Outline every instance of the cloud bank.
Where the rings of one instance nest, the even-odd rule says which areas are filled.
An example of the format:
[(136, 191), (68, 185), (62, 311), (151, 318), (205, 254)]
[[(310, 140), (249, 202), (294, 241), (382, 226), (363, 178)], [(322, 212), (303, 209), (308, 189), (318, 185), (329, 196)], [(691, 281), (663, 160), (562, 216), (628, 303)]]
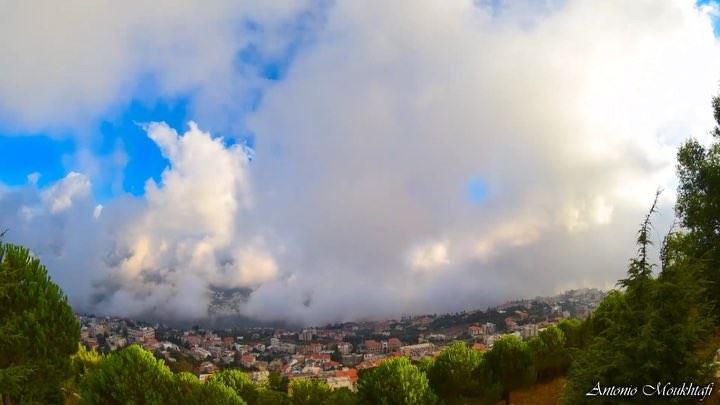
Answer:
[[(205, 317), (210, 312), (231, 312), (264, 319), (287, 319), (310, 323), (423, 312), (450, 311), (494, 304), (508, 298), (546, 294), (577, 286), (610, 287), (624, 274), (638, 224), (658, 187), (665, 187), (657, 227), (660, 232), (672, 222), (674, 152), (679, 143), (691, 135), (705, 140), (712, 125), (710, 98), (717, 91), (720, 51), (709, 17), (713, 10), (682, 1), (588, 2), (393, 1), (340, 2), (330, 5), (312, 44), (298, 54), (283, 80), (265, 88), (259, 108), (241, 113), (239, 95), (257, 79), (230, 68), (242, 38), (224, 34), (247, 12), (277, 22), (299, 12), (284, 5), (238, 9), (226, 4), (208, 9), (196, 3), (144, 14), (137, 27), (150, 41), (127, 42), (137, 9), (107, 27), (110, 57), (89, 57), (86, 70), (98, 76), (82, 77), (60, 71), (69, 61), (58, 58), (59, 68), (21, 97), (13, 97), (33, 75), (23, 72), (25, 61), (72, 56), (85, 60), (85, 51), (61, 40), (68, 52), (53, 53), (54, 41), (32, 37), (0, 46), (36, 48), (38, 54), (0, 60), (0, 66), (15, 73), (0, 79), (0, 115), (16, 127), (80, 127), (127, 97), (147, 66), (160, 78), (160, 95), (169, 96), (187, 88), (201, 89), (193, 102), (199, 125), (191, 123), (184, 135), (162, 123), (148, 123), (145, 129), (169, 163), (158, 183), (148, 179), (143, 197), (122, 195), (99, 205), (89, 191), (92, 177), (74, 172), (52, 186), (0, 187), (0, 222), (11, 229), (12, 239), (28, 244), (44, 261), (78, 308), (131, 315), (149, 314), (176, 319)], [(199, 129), (218, 120), (252, 131), (258, 140), (254, 151)], [(100, 27), (71, 28), (70, 17), (52, 20), (68, 39)], [(262, 39), (268, 50), (288, 42), (281, 35)], [(178, 28), (187, 29), (175, 37), (164, 34)], [(100, 16), (111, 12), (98, 5)]]

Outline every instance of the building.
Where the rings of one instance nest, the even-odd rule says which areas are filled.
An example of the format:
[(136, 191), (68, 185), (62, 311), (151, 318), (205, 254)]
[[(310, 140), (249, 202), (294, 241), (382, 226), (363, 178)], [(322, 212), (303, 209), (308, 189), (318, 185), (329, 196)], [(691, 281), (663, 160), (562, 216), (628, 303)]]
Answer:
[(199, 347), (195, 347), (190, 351), (190, 355), (196, 360), (198, 361), (206, 359), (206, 358), (211, 357), (211, 353), (208, 351), (204, 349)]
[(313, 337), (313, 334), (312, 330), (306, 330), (308, 329), (301, 331), (298, 335), (298, 340), (307, 342), (312, 341)]
[(387, 340), (387, 351), (390, 352), (395, 352), (399, 351), (402, 344), (401, 342), (398, 338), (394, 337)]
[(476, 325), (473, 325), (469, 326), (467, 331), (470, 336), (473, 337), (479, 336), (484, 334), (484, 330), (483, 327)]
[(400, 351), (403, 356), (409, 357), (414, 360), (419, 360), (423, 358), (432, 354), (435, 349), (435, 345), (432, 343), (419, 343), (421, 344), (410, 345), (401, 347)]
[(352, 391), (355, 391), (355, 385), (349, 377), (343, 376), (340, 377), (334, 376), (326, 378), (326, 382), (330, 387), (333, 390), (341, 388), (346, 388)]
[(128, 336), (132, 341), (137, 342), (143, 342), (147, 339), (155, 339), (155, 330), (151, 327), (143, 327), (138, 329), (128, 329)]
[(255, 355), (254, 357), (251, 353), (247, 353), (242, 355), (240, 361), (243, 366), (247, 368), (251, 367), (255, 364), (256, 360)]
[(342, 355), (344, 355), (348, 354), (352, 352), (353, 346), (351, 343), (345, 342), (341, 342), (337, 344), (337, 348), (338, 352)]
[(538, 335), (538, 325), (536, 324), (525, 324), (527, 325), (523, 325), (520, 332), (523, 339), (529, 339)]
[(377, 354), (381, 354), (384, 352), (382, 343), (372, 339), (368, 339), (370, 340), (365, 340), (364, 344), (366, 353)]

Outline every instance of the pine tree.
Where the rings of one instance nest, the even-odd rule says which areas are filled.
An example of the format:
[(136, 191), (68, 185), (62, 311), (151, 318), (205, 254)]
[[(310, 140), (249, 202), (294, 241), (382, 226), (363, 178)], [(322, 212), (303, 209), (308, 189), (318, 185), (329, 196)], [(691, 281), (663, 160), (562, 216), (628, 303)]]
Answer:
[(65, 296), (57, 285), (50, 280), (46, 269), (36, 257), (23, 247), (0, 242), (0, 327), (0, 392), (6, 404), (15, 402), (28, 403), (63, 403), (63, 396), (61, 388), (63, 381), (71, 376), (70, 356), (77, 351), (79, 338), (79, 326)]

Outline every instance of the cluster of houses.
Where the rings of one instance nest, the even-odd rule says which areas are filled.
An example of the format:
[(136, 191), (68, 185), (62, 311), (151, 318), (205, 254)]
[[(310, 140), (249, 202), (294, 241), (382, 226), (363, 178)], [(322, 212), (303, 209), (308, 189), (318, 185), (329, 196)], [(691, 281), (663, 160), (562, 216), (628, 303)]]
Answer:
[[(254, 328), (242, 330), (229, 329), (217, 331), (194, 328), (186, 330), (173, 329), (157, 324), (147, 324), (126, 319), (110, 317), (78, 316), (81, 327), (81, 342), (90, 348), (106, 352), (117, 350), (130, 344), (137, 344), (165, 359), (169, 365), (181, 361), (190, 363), (193, 369), (202, 379), (222, 368), (239, 368), (247, 371), (255, 382), (265, 380), (274, 372), (289, 379), (300, 378), (324, 379), (331, 387), (355, 389), (359, 370), (372, 368), (395, 356), (405, 356), (414, 360), (437, 355), (448, 343), (460, 339), (470, 343), (475, 350), (484, 351), (492, 347), (495, 341), (504, 335), (510, 333), (529, 340), (553, 322), (568, 316), (568, 309), (576, 316), (583, 316), (605, 295), (595, 290), (574, 290), (557, 297), (509, 302), (494, 309), (494, 316), (499, 315), (505, 321), (499, 326), (491, 322), (466, 323), (458, 328), (453, 326), (439, 327), (433, 323), (438, 315), (409, 316), (396, 320), (353, 322), (322, 328), (309, 328), (296, 331), (265, 328)], [(540, 316), (530, 310), (538, 304), (543, 305), (544, 311)]]

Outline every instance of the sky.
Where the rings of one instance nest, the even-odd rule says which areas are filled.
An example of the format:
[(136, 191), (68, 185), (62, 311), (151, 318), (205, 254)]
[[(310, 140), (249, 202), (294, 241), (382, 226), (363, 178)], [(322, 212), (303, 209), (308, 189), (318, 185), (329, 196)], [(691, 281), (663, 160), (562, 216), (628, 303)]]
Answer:
[(660, 240), (673, 221), (675, 151), (690, 136), (707, 144), (713, 124), (710, 102), (720, 83), (720, 8), (715, 1), (464, 0), (328, 1), (76, 1), (6, 1), (0, 9), (0, 110), (0, 228), (9, 228), (6, 240), (28, 246), (43, 262), (77, 311), (190, 321), (224, 314), (310, 324), (488, 307), (509, 299), (554, 294), (573, 287), (612, 288), (625, 273), (635, 233), (658, 188), (663, 188), (654, 236)]

